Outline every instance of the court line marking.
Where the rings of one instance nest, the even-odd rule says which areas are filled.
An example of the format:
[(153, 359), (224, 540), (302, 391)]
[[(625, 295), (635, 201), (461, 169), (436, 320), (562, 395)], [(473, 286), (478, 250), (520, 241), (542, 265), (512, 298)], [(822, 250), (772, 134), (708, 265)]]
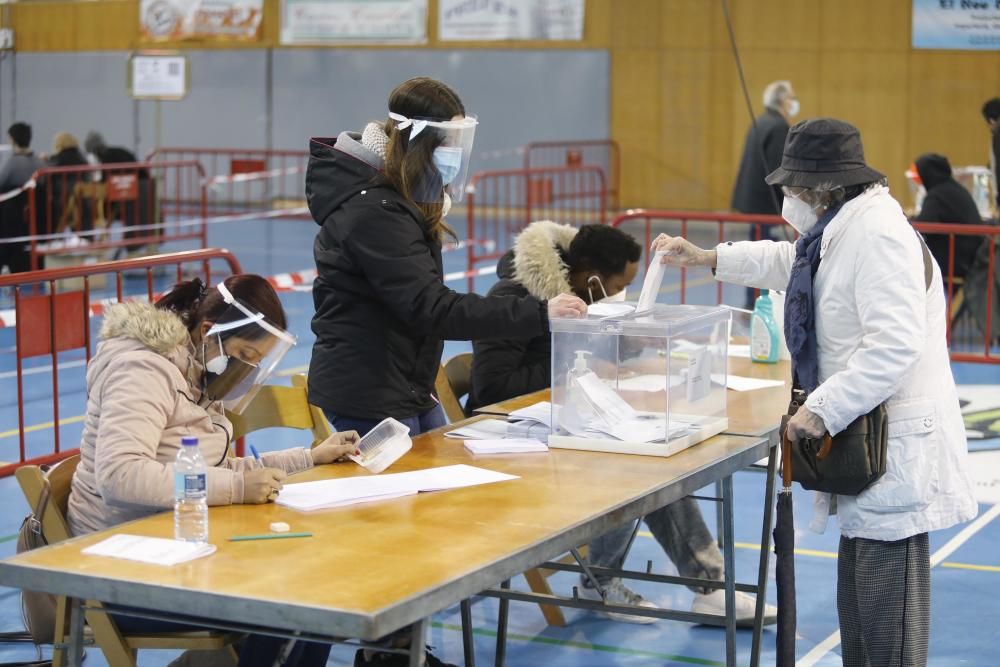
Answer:
[[(963, 563), (962, 562), (940, 562), (940, 567), (950, 569), (956, 569), (973, 571), (992, 572), (1000, 573), (1000, 566)], [(838, 556), (837, 552), (799, 548), (795, 548), (795, 555), (800, 556), (809, 556), (822, 558), (836, 560)], [(741, 549), (760, 551), (760, 545), (752, 543), (736, 542), (734, 547)], [(653, 538), (652, 534), (647, 531), (640, 531), (638, 535), (645, 538)]]
[[(53, 421), (28, 426), (24, 428), (25, 434), (52, 428), (56, 425)], [(63, 426), (83, 421), (86, 415), (79, 415), (60, 419), (59, 425)], [(16, 436), (20, 433), (18, 429), (7, 430), (0, 432), (0, 439)]]
[[(661, 660), (667, 660), (674, 664), (697, 665), (708, 667), (724, 667), (725, 663), (708, 659), (662, 653), (651, 651), (571, 640), (567, 640), (539, 635), (527, 635), (515, 633), (507, 633), (507, 639), (512, 640), (569, 648), (588, 650), (596, 652), (645, 657)], [(430, 625), (435, 628), (459, 632), (463, 631), (461, 625), (452, 624), (434, 621)], [(474, 627), (471, 634), (488, 637), (497, 637), (497, 631), (484, 628), (478, 628)]]
[[(1000, 515), (1000, 503), (993, 506), (964, 528), (955, 536), (933, 554), (930, 559), (930, 567), (934, 568), (955, 551), (995, 518)], [(840, 631), (837, 630), (817, 645), (796, 663), (796, 667), (812, 667), (835, 648), (840, 642)]]

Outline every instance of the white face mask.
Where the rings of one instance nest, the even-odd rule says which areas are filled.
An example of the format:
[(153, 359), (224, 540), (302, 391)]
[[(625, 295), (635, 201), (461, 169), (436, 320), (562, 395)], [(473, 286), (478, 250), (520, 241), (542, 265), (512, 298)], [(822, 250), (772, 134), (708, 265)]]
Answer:
[(789, 101), (788, 112), (789, 117), (795, 117), (799, 114), (800, 108), (800, 104), (797, 99), (793, 99)]
[(796, 197), (790, 197), (786, 195), (784, 198), (782, 210), (782, 217), (794, 228), (801, 234), (805, 234), (818, 222), (818, 216), (815, 210), (807, 203), (800, 198)]
[(605, 297), (597, 301), (599, 303), (626, 302), (626, 290), (622, 290), (617, 293), (613, 295)]

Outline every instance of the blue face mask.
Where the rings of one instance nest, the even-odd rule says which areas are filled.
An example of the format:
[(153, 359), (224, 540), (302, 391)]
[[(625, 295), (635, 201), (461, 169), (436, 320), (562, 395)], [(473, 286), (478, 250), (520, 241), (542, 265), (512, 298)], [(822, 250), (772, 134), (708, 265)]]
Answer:
[(441, 175), (444, 186), (450, 184), (457, 176), (461, 167), (462, 153), (462, 149), (458, 147), (443, 147), (435, 148), (432, 158), (435, 165)]

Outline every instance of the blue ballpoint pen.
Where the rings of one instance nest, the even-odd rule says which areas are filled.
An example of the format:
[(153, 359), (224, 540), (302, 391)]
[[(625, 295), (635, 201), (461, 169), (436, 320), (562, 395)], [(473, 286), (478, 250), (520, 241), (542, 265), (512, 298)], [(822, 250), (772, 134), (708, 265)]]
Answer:
[(259, 465), (263, 468), (264, 466), (260, 455), (258, 451), (253, 444), (249, 446), (251, 452)]
[[(249, 448), (254, 457), (261, 468), (265, 467), (258, 451), (253, 445), (250, 445)], [(268, 496), (268, 500), (273, 500), (278, 496), (278, 492), (279, 491), (275, 490)]]

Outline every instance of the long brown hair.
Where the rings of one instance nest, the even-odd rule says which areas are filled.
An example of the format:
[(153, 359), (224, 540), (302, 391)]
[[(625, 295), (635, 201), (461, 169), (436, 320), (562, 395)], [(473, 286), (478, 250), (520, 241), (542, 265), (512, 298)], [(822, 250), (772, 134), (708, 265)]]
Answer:
[[(158, 300), (155, 304), (157, 308), (171, 311), (178, 315), (192, 334), (204, 321), (217, 322), (231, 306), (224, 299), (218, 289), (206, 287), (200, 278), (175, 284), (173, 289)], [(263, 277), (253, 274), (240, 274), (225, 279), (224, 284), (234, 297), (261, 313), (272, 324), (282, 329), (287, 329), (286, 316), (281, 303), (273, 287)], [(259, 327), (251, 327), (247, 330), (264, 331)], [(233, 334), (239, 334), (238, 330)]]
[[(441, 241), (446, 234), (456, 239), (454, 231), (444, 222), (442, 205), (444, 186), (432, 159), (434, 150), (441, 145), (443, 138), (434, 128), (427, 127), (411, 145), (409, 140), (410, 128), (398, 131), (396, 121), (390, 119), (382, 126), (389, 139), (386, 152), (385, 175), (392, 186), (424, 214), (430, 235)], [(392, 91), (389, 98), (389, 110), (408, 118), (447, 121), (456, 116), (465, 116), (465, 109), (456, 92), (444, 83), (428, 77), (416, 77), (403, 82)], [(433, 195), (414, 197), (415, 193)]]

